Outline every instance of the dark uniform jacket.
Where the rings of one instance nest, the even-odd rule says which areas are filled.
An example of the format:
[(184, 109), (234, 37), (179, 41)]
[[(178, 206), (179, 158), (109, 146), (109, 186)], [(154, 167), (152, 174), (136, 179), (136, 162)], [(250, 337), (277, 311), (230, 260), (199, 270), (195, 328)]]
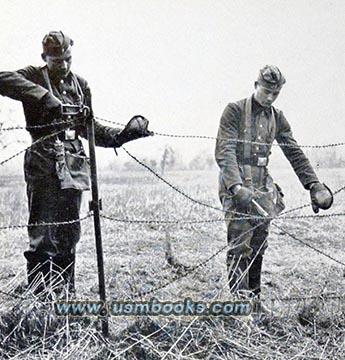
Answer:
[[(42, 179), (46, 180), (60, 178), (62, 188), (73, 188), (83, 190), (88, 188), (88, 162), (79, 135), (86, 137), (86, 119), (79, 119), (79, 126), (73, 128), (72, 136), (66, 139), (70, 131), (62, 131), (58, 134), (34, 145), (26, 151), (24, 164), (26, 181), (30, 182)], [(60, 130), (67, 129), (67, 125), (43, 126), (52, 123), (52, 119), (48, 119), (44, 112), (44, 106), (42, 106), (42, 99), (48, 92), (49, 87), (43, 75), (43, 68), (39, 67), (29, 66), (16, 72), (0, 72), (0, 94), (22, 102), (26, 120), (26, 127), (34, 141)], [(92, 116), (91, 95), (90, 89), (86, 81), (81, 77), (71, 72), (66, 79), (58, 81), (50, 80), (51, 88), (55, 97), (60, 99), (62, 103), (76, 105), (86, 104), (91, 110), (90, 116)], [(95, 135), (96, 145), (106, 147), (115, 147), (120, 146), (117, 142), (117, 134), (121, 131), (115, 128), (107, 127), (95, 122)], [(62, 164), (57, 164), (57, 150), (55, 145), (58, 138), (63, 142), (64, 151)]]
[[(250, 164), (254, 175), (259, 168), (256, 166), (259, 158), (268, 158), (271, 152), (271, 145), (274, 139), (279, 143), (283, 152), (290, 163), (303, 186), (307, 189), (310, 183), (319, 181), (309, 161), (295, 141), (289, 124), (282, 112), (273, 106), (267, 109), (260, 106), (252, 95), (251, 128), (251, 140), (255, 142), (268, 144), (251, 144), (250, 153), (250, 159), (244, 159), (244, 132), (245, 128), (244, 123), (244, 119), (245, 103), (250, 99), (244, 99), (234, 103), (229, 103), (222, 115), (217, 138), (215, 154), (216, 160), (220, 168), (220, 175), (219, 179), (220, 189), (220, 196), (228, 194), (231, 187), (236, 184), (243, 184), (244, 180), (243, 165)], [(274, 115), (273, 117), (274, 125), (270, 124), (269, 120), (272, 116), (272, 110)], [(266, 166), (260, 168), (266, 173), (264, 177), (268, 175)], [(271, 133), (273, 128), (274, 134)]]

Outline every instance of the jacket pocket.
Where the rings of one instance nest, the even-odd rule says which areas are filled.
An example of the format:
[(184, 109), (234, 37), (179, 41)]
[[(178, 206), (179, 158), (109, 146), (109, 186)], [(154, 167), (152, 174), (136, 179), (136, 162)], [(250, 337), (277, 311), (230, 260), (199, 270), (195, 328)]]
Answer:
[(285, 209), (284, 194), (281, 188), (278, 184), (274, 183), (276, 195), (276, 202), (275, 206), (276, 210), (276, 215), (278, 215)]
[(56, 163), (57, 167), (57, 174), (61, 185), (61, 189), (66, 189), (89, 190), (90, 188), (90, 162), (88, 157), (83, 154), (83, 152), (77, 154), (73, 154), (68, 151), (65, 151), (65, 155), (63, 163)]

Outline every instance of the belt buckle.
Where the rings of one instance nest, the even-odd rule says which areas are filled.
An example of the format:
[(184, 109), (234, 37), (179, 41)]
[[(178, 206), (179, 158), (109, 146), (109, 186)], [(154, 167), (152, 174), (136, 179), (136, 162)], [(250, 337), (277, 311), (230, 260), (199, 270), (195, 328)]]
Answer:
[(69, 129), (66, 129), (64, 133), (65, 133), (65, 140), (75, 140), (76, 138), (76, 131), (72, 129), (73, 130)]
[(257, 166), (267, 166), (268, 162), (268, 157), (258, 157)]

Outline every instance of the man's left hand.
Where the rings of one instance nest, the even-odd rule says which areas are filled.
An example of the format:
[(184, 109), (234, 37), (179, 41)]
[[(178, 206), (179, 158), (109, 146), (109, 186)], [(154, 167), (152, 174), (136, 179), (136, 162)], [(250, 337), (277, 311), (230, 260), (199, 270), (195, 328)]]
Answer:
[(136, 115), (130, 120), (122, 131), (118, 134), (117, 139), (118, 142), (120, 146), (126, 142), (140, 138), (149, 136), (154, 135), (154, 133), (148, 130), (148, 126), (149, 122), (146, 118), (140, 115)]
[(324, 184), (322, 184), (318, 182), (312, 184), (310, 188), (310, 192), (312, 207), (314, 213), (318, 213), (320, 208), (321, 209), (326, 210), (330, 208), (332, 206), (333, 200), (333, 196), (331, 190)]

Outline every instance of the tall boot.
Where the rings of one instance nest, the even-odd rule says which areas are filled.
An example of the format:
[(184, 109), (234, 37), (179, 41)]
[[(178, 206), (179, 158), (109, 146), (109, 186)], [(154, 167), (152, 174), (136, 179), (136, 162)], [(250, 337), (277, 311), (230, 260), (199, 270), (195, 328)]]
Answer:
[(250, 290), (255, 294), (253, 295), (259, 295), (261, 291), (261, 275), (263, 259), (263, 255), (259, 254), (256, 255), (249, 260), (253, 261), (251, 266), (249, 270), (249, 286)]
[(248, 296), (250, 291), (249, 282), (249, 270), (248, 272), (249, 259), (245, 257), (230, 255), (232, 254), (228, 254), (227, 259), (228, 278), (230, 290), (231, 293), (242, 294)]
[(260, 298), (261, 286), (261, 276), (263, 259), (263, 255), (257, 254), (253, 261), (252, 265), (249, 272), (249, 286), (254, 295), (253, 303), (252, 308), (253, 313), (261, 315), (269, 314), (271, 312), (264, 305)]

